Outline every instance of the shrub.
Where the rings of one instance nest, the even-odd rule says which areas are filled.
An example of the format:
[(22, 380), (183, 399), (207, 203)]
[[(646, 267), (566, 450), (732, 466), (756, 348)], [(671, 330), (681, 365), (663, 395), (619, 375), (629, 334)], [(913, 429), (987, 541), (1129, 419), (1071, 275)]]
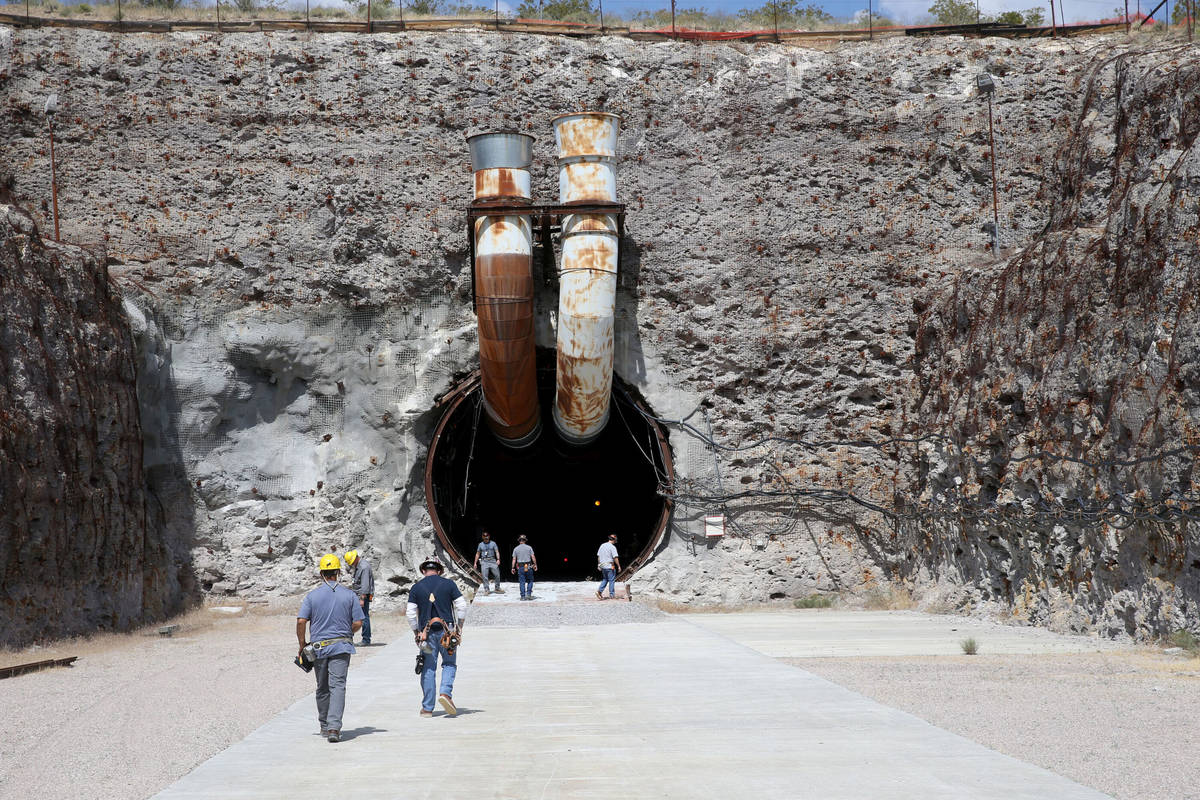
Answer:
[(1200, 640), (1188, 630), (1179, 630), (1172, 633), (1167, 640), (1172, 646), (1179, 647), (1190, 653), (1193, 657), (1200, 656)]
[(597, 7), (589, 0), (547, 0), (543, 3), (536, 0), (523, 0), (515, 12), (518, 17), (580, 22), (598, 22), (599, 16)]
[(793, 603), (794, 607), (807, 609), (818, 608), (827, 608), (831, 607), (833, 603), (833, 599), (829, 596), (814, 593), (806, 597), (797, 599)]
[(324, 6), (316, 6), (311, 8), (310, 15), (312, 18), (323, 19), (344, 19), (350, 17), (349, 13), (345, 8)]
[(977, 5), (969, 0), (938, 0), (927, 10), (940, 25), (957, 25), (972, 24), (981, 19)]
[(976, 655), (979, 651), (979, 644), (972, 636), (960, 641), (960, 647), (963, 653), (967, 655)]
[(756, 9), (743, 9), (738, 12), (738, 17), (744, 21), (758, 23), (760, 27), (772, 27), (777, 15), (779, 27), (809, 29), (816, 28), (834, 22), (834, 17), (819, 6), (811, 4), (801, 6), (799, 0), (776, 0), (776, 2), (768, 2)]

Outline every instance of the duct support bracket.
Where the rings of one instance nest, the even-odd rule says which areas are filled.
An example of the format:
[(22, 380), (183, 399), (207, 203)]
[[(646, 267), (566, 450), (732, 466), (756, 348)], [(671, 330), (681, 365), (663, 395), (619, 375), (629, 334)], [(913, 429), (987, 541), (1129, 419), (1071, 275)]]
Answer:
[(544, 275), (553, 273), (553, 260), (551, 254), (553, 232), (561, 230), (561, 222), (564, 217), (575, 214), (615, 215), (618, 229), (617, 263), (620, 268), (626, 204), (608, 203), (583, 203), (543, 205), (526, 203), (522, 201), (489, 200), (470, 204), (467, 210), (466, 226), (471, 268), (471, 299), (473, 312), (477, 312), (477, 292), (475, 270), (476, 259), (474, 229), (476, 219), (489, 216), (530, 216), (532, 226), (536, 226), (538, 238), (543, 249), (543, 259)]

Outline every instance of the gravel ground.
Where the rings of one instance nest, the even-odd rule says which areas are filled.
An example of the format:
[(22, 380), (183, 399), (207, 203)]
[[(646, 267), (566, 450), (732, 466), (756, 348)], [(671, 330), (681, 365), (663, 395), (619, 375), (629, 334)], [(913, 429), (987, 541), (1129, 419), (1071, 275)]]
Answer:
[[(148, 797), (221, 750), (238, 741), (287, 706), (314, 690), (314, 679), (290, 663), (295, 654), (294, 611), (279, 610), (223, 619), (205, 609), (176, 622), (182, 627), (172, 638), (139, 634), (63, 642), (52, 646), (0, 653), (0, 665), (79, 655), (73, 667), (52, 669), (0, 681), (0, 707), (5, 711), (7, 735), (0, 739), (0, 797), (4, 800), (71, 800), (83, 796), (103, 800), (134, 800)], [(372, 615), (373, 641), (384, 645), (409, 628), (401, 615)], [(360, 648), (354, 662), (373, 656), (380, 648)]]
[(1176, 800), (1200, 797), (1200, 763), (1195, 758), (1195, 727), (1200, 714), (1200, 660), (1166, 656), (1150, 651), (1065, 655), (834, 659), (791, 659), (787, 662), (1006, 754), (1043, 767), (1122, 800)]

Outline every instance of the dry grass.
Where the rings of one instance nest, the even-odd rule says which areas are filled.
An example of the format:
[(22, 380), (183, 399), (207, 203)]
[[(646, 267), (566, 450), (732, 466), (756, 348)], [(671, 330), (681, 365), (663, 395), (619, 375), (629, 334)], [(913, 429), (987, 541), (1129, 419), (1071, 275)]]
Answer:
[(874, 587), (866, 591), (861, 598), (864, 608), (868, 610), (915, 610), (918, 605), (910, 591), (906, 588), (889, 584)]

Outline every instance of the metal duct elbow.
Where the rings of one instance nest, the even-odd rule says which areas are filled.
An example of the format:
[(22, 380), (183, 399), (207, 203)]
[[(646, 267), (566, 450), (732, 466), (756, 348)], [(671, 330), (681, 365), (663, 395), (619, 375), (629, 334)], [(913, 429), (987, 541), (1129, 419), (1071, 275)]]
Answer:
[(474, 176), (475, 206), (496, 205), (496, 213), (478, 218), (474, 225), (475, 262), (474, 270), (482, 395), (488, 427), (502, 444), (515, 449), (525, 448), (538, 439), (541, 428), (536, 382), (531, 220), (528, 215), (503, 214), (505, 203), (527, 204), (531, 200), (529, 167), (532, 161), (532, 137), (513, 132), (479, 134), (468, 139)]
[[(612, 382), (615, 304), (619, 234), (614, 214), (575, 214), (564, 217), (562, 224), (562, 251), (559, 275), (560, 290), (557, 324), (557, 378), (554, 418), (556, 429), (564, 440), (578, 445), (592, 441), (602, 432), (608, 420)], [(612, 203), (616, 202), (615, 158), (620, 119), (617, 115), (600, 112), (584, 112), (558, 116), (553, 120), (557, 148), (561, 204)]]

